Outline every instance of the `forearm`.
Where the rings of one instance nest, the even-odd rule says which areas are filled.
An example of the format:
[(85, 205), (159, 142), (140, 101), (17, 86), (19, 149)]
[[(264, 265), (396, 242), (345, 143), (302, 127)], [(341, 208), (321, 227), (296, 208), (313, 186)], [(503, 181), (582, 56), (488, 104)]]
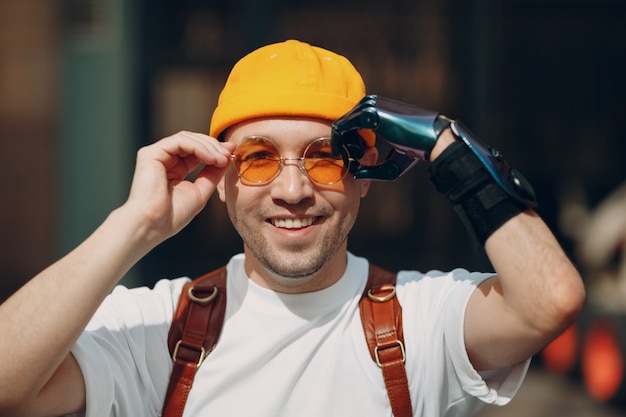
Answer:
[(497, 274), (496, 278), (483, 282), (470, 298), (465, 315), (465, 340), (467, 352), (472, 363), (479, 370), (497, 369), (513, 365), (531, 357), (559, 334), (579, 313), (584, 303), (585, 293), (581, 278), (543, 221), (533, 211), (526, 211), (512, 218), (492, 234), (486, 241), (485, 248)]
[(548, 340), (560, 333), (577, 315), (584, 301), (585, 292), (581, 277), (543, 220), (534, 211), (526, 211), (514, 217), (493, 233), (485, 242), (485, 249), (496, 272), (504, 301), (527, 325)]
[[(467, 225), (471, 226), (470, 232), (483, 244), (496, 273), (496, 278), (482, 283), (469, 302), (466, 314), (466, 347), (473, 364), (479, 369), (494, 369), (514, 364), (534, 354), (565, 328), (579, 312), (584, 302), (584, 290), (580, 276), (547, 226), (532, 209), (522, 207), (502, 194), (496, 199), (491, 199), (497, 204), (485, 203), (483, 192), (493, 185), (484, 176), (482, 182), (476, 182), (473, 187), (468, 187), (466, 182), (460, 183), (465, 191), (464, 200), (459, 198), (457, 192), (459, 184), (452, 184), (452, 188), (443, 189), (456, 195), (453, 201), (458, 211), (469, 210), (464, 212)], [(450, 158), (465, 158), (458, 147), (450, 152), (444, 152), (456, 139), (445, 130), (432, 152), (431, 159), (438, 162), (437, 158), (447, 158), (440, 167), (451, 163)], [(440, 171), (433, 171), (437, 176)]]
[(32, 279), (0, 306), (0, 353), (5, 360), (0, 370), (0, 404), (5, 404), (9, 401), (26, 401), (35, 397), (67, 356), (71, 348), (102, 301), (127, 270), (154, 245), (144, 241), (145, 229), (135, 217), (123, 208), (114, 211), (92, 235), (73, 251)]
[[(529, 209), (515, 216), (494, 231), (485, 243), (485, 249), (500, 281), (505, 299), (516, 310), (533, 318), (532, 322), (538, 324), (534, 317), (548, 312), (546, 319), (555, 318), (560, 322), (562, 313), (566, 313), (572, 309), (572, 304), (580, 303), (580, 296), (585, 293), (580, 276), (543, 220), (533, 211)], [(455, 140), (450, 131), (446, 130), (442, 134), (432, 152), (431, 158), (432, 162)]]

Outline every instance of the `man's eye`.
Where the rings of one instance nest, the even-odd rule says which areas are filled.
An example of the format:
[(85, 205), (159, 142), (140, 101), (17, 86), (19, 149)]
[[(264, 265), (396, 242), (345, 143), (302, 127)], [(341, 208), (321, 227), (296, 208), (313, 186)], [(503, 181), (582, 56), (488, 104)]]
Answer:
[(260, 151), (258, 152), (250, 153), (243, 156), (242, 159), (243, 161), (258, 160), (268, 160), (277, 159), (276, 155), (270, 152), (266, 151)]

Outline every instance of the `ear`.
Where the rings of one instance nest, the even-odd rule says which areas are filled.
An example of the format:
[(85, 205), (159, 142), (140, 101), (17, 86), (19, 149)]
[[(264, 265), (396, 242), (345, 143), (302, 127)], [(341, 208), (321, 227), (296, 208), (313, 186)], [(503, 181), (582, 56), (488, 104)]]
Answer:
[[(361, 165), (366, 166), (374, 166), (377, 162), (378, 156), (378, 152), (377, 148), (373, 147), (367, 147), (364, 152), (363, 156), (360, 160)], [(360, 180), (358, 181), (360, 188), (360, 194), (361, 198), (365, 197), (367, 194), (371, 185), (371, 180)]]

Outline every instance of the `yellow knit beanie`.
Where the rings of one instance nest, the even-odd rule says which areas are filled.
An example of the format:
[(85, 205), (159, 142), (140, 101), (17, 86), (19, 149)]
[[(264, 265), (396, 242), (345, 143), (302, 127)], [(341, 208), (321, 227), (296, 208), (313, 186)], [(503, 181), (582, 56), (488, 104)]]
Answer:
[[(261, 47), (245, 56), (235, 64), (218, 99), (218, 104), (213, 114), (209, 134), (215, 138), (230, 126), (242, 121), (264, 116), (302, 116), (318, 118), (334, 121), (352, 109), (365, 94), (365, 87), (361, 76), (350, 62), (344, 57), (330, 51), (295, 40), (286, 41)], [(374, 146), (375, 137), (372, 131), (360, 131), (368, 146)]]

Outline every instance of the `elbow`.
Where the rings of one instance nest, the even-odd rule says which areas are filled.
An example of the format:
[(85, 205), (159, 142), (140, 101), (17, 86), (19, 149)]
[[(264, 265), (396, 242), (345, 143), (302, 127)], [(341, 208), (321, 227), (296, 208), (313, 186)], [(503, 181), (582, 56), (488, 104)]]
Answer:
[(578, 318), (585, 305), (586, 297), (586, 292), (581, 276), (572, 264), (563, 265), (563, 266), (553, 274), (547, 292), (549, 297), (548, 310), (548, 317), (551, 318), (552, 329), (558, 331), (559, 333), (567, 327)]

